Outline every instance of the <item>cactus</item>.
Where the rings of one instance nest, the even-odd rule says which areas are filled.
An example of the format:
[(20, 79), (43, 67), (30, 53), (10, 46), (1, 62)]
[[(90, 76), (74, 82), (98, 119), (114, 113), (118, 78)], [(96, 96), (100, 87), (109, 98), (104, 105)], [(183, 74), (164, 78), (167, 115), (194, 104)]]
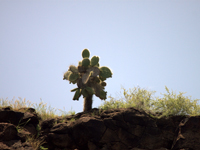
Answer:
[(71, 90), (71, 92), (75, 92), (73, 99), (74, 100), (79, 100), (80, 96), (83, 95), (84, 99), (84, 107), (83, 111), (88, 111), (92, 109), (92, 98), (94, 94), (102, 100), (105, 100), (107, 95), (107, 91), (104, 91), (106, 84), (105, 80), (110, 77), (112, 77), (112, 73), (110, 69), (108, 67), (102, 66), (104, 67), (99, 67), (99, 58), (98, 56), (94, 56), (90, 59), (89, 60), (90, 54), (90, 53), (88, 49), (84, 49), (82, 52), (82, 56), (83, 60), (79, 62), (77, 67), (73, 65), (70, 65), (68, 71), (64, 73), (63, 81), (64, 80), (69, 80), (70, 83), (77, 84), (77, 88)]
[(84, 97), (88, 97), (89, 95), (88, 91), (84, 88), (82, 91), (83, 98)]
[(81, 95), (81, 93), (82, 89), (78, 89), (80, 88), (76, 89), (76, 91), (74, 95), (73, 100), (79, 100), (79, 98)]
[(90, 65), (90, 60), (88, 58), (84, 58), (82, 61), (82, 66), (87, 67)]
[(78, 68), (76, 66), (72, 65), (69, 66), (69, 71), (73, 72), (74, 73), (78, 73)]
[(98, 65), (99, 61), (99, 57), (98, 56), (94, 56), (91, 58), (90, 65), (93, 66)]
[(112, 77), (112, 73), (110, 69), (109, 68), (104, 66), (105, 67), (101, 67), (100, 70), (100, 76), (104, 78), (107, 78)]
[(102, 90), (100, 92), (99, 98), (103, 100), (107, 99), (106, 98), (107, 92), (106, 92)]
[(65, 72), (63, 79), (63, 80), (67, 79), (65, 80), (69, 80), (69, 76), (71, 73), (71, 71), (66, 71), (68, 72)]
[(90, 54), (89, 50), (88, 49), (84, 49), (82, 52), (82, 57), (85, 58), (89, 58)]
[(89, 80), (89, 79), (93, 73), (92, 71), (88, 72), (87, 71), (84, 75), (83, 73), (82, 80), (83, 84), (86, 84)]
[(91, 67), (86, 70), (88, 72), (92, 72), (91, 76), (94, 77), (95, 77), (100, 74), (100, 71), (98, 67)]
[(94, 88), (89, 87), (85, 87), (86, 90), (88, 94), (93, 95), (95, 93), (93, 89)]
[(92, 99), (93, 95), (90, 95), (84, 98), (84, 106), (83, 111), (86, 112), (92, 109), (92, 101), (93, 103)]
[(107, 85), (106, 82), (101, 82), (101, 84), (103, 87)]
[(76, 83), (78, 78), (79, 78), (79, 74), (73, 73), (72, 72), (70, 73), (68, 78), (70, 82), (75, 83)]

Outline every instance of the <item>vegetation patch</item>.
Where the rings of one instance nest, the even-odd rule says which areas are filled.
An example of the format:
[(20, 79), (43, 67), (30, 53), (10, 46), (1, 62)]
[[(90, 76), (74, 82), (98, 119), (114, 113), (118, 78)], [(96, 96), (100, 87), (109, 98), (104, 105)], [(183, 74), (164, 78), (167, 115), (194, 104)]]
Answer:
[(198, 103), (199, 99), (192, 99), (191, 97), (185, 96), (184, 97), (185, 92), (179, 92), (179, 94), (175, 94), (177, 93), (173, 91), (171, 91), (166, 87), (165, 86), (166, 93), (162, 94), (164, 96), (162, 97), (158, 97), (154, 96), (155, 92), (156, 91), (149, 91), (143, 88), (138, 87), (134, 87), (134, 88), (127, 90), (123, 87), (122, 90), (120, 97), (114, 97), (110, 96), (110, 101), (105, 101), (99, 108), (104, 110), (120, 108), (126, 108), (133, 107), (137, 109), (141, 109), (152, 114), (160, 114), (159, 117), (170, 116), (183, 115), (196, 116), (200, 115), (200, 106)]

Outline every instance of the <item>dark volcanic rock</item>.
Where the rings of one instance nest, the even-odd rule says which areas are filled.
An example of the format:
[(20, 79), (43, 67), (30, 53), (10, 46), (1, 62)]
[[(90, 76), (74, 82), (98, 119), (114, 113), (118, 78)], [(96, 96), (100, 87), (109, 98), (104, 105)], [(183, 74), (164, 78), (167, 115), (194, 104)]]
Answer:
[(54, 119), (47, 119), (43, 121), (40, 123), (41, 130), (48, 130), (48, 131), (53, 127), (56, 120)]
[[(63, 118), (61, 117), (43, 120), (39, 123), (39, 119), (36, 113), (33, 109), (25, 109), (21, 112), (12, 111), (9, 107), (0, 110), (0, 149), (9, 150), (19, 149), (22, 150), (32, 150), (36, 149), (36, 143), (38, 142), (49, 150), (127, 150), (200, 150), (200, 117), (180, 116), (163, 117), (159, 119), (151, 116), (145, 112), (133, 108), (123, 109), (115, 109), (103, 111), (98, 109), (93, 109), (87, 112), (82, 112), (75, 115), (69, 116)], [(31, 141), (26, 138), (31, 137), (36, 138)]]
[(182, 120), (179, 125), (178, 131), (178, 135), (175, 140), (172, 150), (177, 150), (187, 148), (189, 150), (199, 150), (200, 148), (200, 117), (198, 116), (194, 117), (189, 117)]
[(17, 112), (10, 110), (6, 110), (8, 109), (4, 110), (0, 110), (0, 122), (4, 122), (11, 123), (15, 125), (18, 125), (21, 119), (22, 119), (24, 115), (25, 114), (21, 112)]
[(7, 141), (15, 139), (17, 136), (17, 131), (16, 127), (12, 124), (8, 123), (0, 123), (0, 141)]
[(38, 116), (36, 114), (26, 111), (28, 112), (19, 112), (8, 109), (4, 109), (6, 108), (0, 110), (0, 122), (4, 122), (11, 123), (17, 126), (17, 125), (22, 124), (33, 124), (35, 126), (39, 123)]
[(8, 141), (0, 142), (0, 149), (3, 150), (35, 150), (30, 144), (25, 142), (26, 143), (23, 143), (19, 140), (12, 140)]
[[(0, 149), (5, 150), (34, 150), (33, 146), (26, 142), (27, 138), (27, 135), (32, 137), (36, 136), (38, 132), (36, 128), (39, 122), (37, 115), (34, 111), (28, 112), (30, 111), (20, 112), (11, 110), (10, 107), (5, 107), (7, 108), (1, 108), (0, 111)], [(30, 110), (33, 110), (31, 107)]]
[[(190, 147), (190, 150), (198, 150), (199, 146), (198, 142), (200, 137), (199, 130), (199, 118), (197, 117), (175, 116), (167, 117), (169, 118), (164, 117), (159, 119), (153, 118), (143, 111), (140, 111), (133, 108), (127, 109), (116, 109), (105, 111), (95, 109), (86, 113), (79, 113), (73, 116), (77, 120), (71, 121), (69, 116), (64, 123), (59, 123), (55, 125), (49, 129), (49, 133), (46, 138), (49, 146), (50, 150), (55, 148), (71, 150), (77, 149), (78, 150), (173, 150), (189, 150), (188, 147)], [(190, 120), (190, 122), (186, 122), (186, 120)]]

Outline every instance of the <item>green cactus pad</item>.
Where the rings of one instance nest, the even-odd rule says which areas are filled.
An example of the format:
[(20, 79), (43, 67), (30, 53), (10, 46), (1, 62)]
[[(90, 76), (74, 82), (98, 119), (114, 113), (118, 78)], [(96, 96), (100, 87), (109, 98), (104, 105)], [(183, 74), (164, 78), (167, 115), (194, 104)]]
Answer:
[(93, 56), (91, 59), (90, 64), (91, 66), (95, 66), (96, 65), (99, 63), (99, 57), (97, 56)]
[(102, 88), (101, 90), (97, 90), (99, 91), (95, 90), (95, 95), (101, 99), (102, 100), (103, 100), (107, 99), (106, 94), (107, 96), (107, 92), (105, 92)]
[(69, 80), (69, 75), (73, 72), (70, 71), (68, 71), (64, 73), (63, 81), (64, 80)]
[(81, 92), (82, 90), (78, 88), (75, 93), (73, 99), (74, 100), (79, 100), (80, 95), (81, 97)]
[(82, 93), (83, 97), (88, 97), (89, 95), (89, 94), (85, 88), (82, 90)]
[(84, 88), (87, 90), (88, 94), (93, 95), (95, 93), (93, 89), (93, 88), (87, 86), (87, 87)]
[(84, 58), (82, 61), (82, 66), (87, 67), (90, 65), (90, 60), (88, 58)]
[(85, 58), (89, 58), (90, 54), (89, 50), (88, 49), (84, 49), (82, 52), (82, 57)]
[(100, 90), (100, 97), (98, 97), (102, 100), (103, 100), (107, 99), (106, 95), (107, 97), (107, 92), (106, 92), (102, 90), (101, 92)]
[(112, 73), (110, 69), (107, 67), (104, 66), (100, 68), (100, 76), (104, 78), (107, 78), (112, 77)]
[(101, 76), (99, 76), (99, 78), (101, 81), (105, 81), (107, 79)]
[(79, 89), (80, 88), (75, 88), (70, 91), (73, 92)]
[[(100, 83), (94, 83), (96, 84), (92, 84), (92, 88), (94, 89), (95, 93), (95, 95), (101, 99), (103, 99), (107, 97), (103, 96), (102, 92), (104, 88)], [(104, 95), (105, 95), (105, 94), (104, 93)]]
[(74, 73), (78, 73), (78, 68), (76, 66), (72, 65), (69, 66), (69, 71), (73, 72)]
[(73, 83), (76, 83), (76, 81), (79, 77), (79, 74), (74, 73), (70, 73), (69, 77), (69, 81)]

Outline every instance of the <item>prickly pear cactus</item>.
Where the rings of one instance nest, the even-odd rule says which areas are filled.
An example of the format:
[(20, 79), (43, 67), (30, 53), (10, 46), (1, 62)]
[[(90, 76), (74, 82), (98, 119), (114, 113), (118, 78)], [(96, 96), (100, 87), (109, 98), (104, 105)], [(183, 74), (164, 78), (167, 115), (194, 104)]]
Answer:
[(69, 80), (70, 83), (77, 84), (78, 87), (70, 91), (75, 92), (73, 99), (74, 100), (79, 100), (79, 99), (82, 94), (84, 98), (87, 99), (92, 96), (95, 95), (101, 99), (101, 100), (105, 100), (108, 92), (104, 91), (106, 84), (105, 80), (108, 78), (112, 77), (112, 73), (110, 69), (109, 68), (104, 66), (102, 67), (100, 67), (99, 62), (99, 58), (98, 56), (94, 56), (90, 59), (89, 60), (90, 54), (90, 53), (88, 49), (84, 49), (82, 52), (82, 58), (83, 58), (80, 62), (79, 60), (79, 64), (77, 67), (73, 65), (69, 66), (69, 67), (68, 71), (64, 73), (63, 81), (64, 80)]

